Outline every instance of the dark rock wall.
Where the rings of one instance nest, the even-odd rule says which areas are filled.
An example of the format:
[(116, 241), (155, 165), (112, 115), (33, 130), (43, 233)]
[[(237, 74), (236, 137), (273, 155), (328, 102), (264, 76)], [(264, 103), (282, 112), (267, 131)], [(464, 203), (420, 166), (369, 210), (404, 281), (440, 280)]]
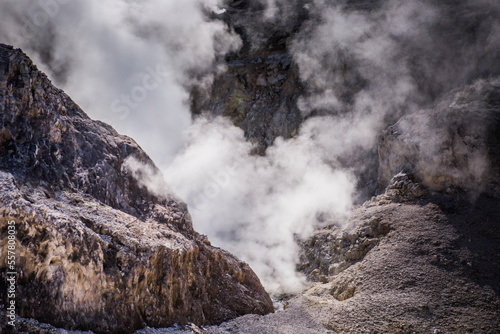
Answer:
[(293, 61), (288, 45), (292, 37), (299, 29), (307, 15), (300, 1), (292, 1), (283, 8), (284, 14), (272, 20), (264, 20), (265, 6), (256, 1), (232, 1), (226, 7), (226, 12), (213, 18), (225, 21), (241, 37), (243, 45), (238, 52), (227, 54), (223, 63), (226, 70), (221, 74), (216, 74), (213, 83), (209, 88), (194, 87), (191, 98), (193, 114), (207, 112), (213, 115), (221, 115), (229, 117), (235, 124), (243, 129), (247, 138), (256, 145), (256, 153), (263, 154), (266, 148), (272, 144), (277, 137), (290, 138), (296, 134), (303, 119), (297, 106), (297, 100), (303, 91), (303, 87), (299, 77), (297, 65)]
[(80, 190), (113, 207), (138, 216), (145, 213), (150, 203), (159, 200), (139, 186), (133, 178), (122, 173), (122, 165), (127, 156), (133, 156), (145, 163), (153, 166), (152, 161), (132, 139), (120, 135), (110, 126), (101, 122), (91, 120), (64, 92), (54, 87), (44, 74), (39, 71), (25, 55), (5, 45), (0, 45), (0, 66), (3, 70), (0, 74), (1, 103), (0, 108), (0, 169), (12, 171), (18, 177), (37, 184), (44, 184), (49, 192), (61, 189)]
[(490, 80), (482, 80), (446, 95), (439, 101), (433, 109), (424, 110), (404, 116), (394, 125), (388, 128), (380, 138), (379, 147), (379, 179), (381, 187), (386, 187), (393, 175), (401, 171), (409, 171), (428, 188), (439, 191), (450, 191), (457, 189), (469, 192), (475, 196), (485, 192), (493, 196), (499, 196), (500, 178), (500, 109), (499, 104), (500, 82), (497, 78)]

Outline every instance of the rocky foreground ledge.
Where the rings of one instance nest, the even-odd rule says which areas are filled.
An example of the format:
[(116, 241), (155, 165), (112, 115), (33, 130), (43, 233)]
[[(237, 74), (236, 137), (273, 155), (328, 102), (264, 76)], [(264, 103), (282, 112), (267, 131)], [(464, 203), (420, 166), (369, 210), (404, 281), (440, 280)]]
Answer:
[[(144, 326), (165, 327), (178, 323), (215, 324), (249, 313), (265, 314), (273, 311), (271, 299), (250, 267), (223, 250), (211, 246), (205, 237), (194, 231), (186, 205), (174, 197), (164, 198), (153, 194), (139, 184), (131, 174), (122, 168), (125, 159), (133, 157), (157, 171), (152, 161), (132, 139), (118, 134), (108, 125), (91, 119), (62, 91), (54, 87), (21, 50), (0, 44), (0, 231), (2, 242), (0, 258), (0, 291), (6, 291), (7, 239), (9, 222), (14, 221), (16, 228), (16, 269), (17, 273), (16, 312), (20, 317), (36, 319), (62, 328), (88, 330), (98, 332), (129, 333)], [(6, 294), (2, 294), (0, 309), (5, 310), (8, 302)], [(2, 329), (7, 329), (3, 316)]]

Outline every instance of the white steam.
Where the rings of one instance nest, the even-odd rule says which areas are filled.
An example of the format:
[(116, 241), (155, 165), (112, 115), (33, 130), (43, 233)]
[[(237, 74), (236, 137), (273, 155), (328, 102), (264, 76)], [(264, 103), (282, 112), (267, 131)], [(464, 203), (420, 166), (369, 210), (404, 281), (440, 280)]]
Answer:
[(376, 12), (347, 11), (341, 6), (322, 6), (314, 10), (319, 11), (323, 22), (296, 39), (293, 47), (294, 57), (300, 69), (301, 78), (308, 84), (311, 93), (300, 100), (299, 105), (305, 116), (313, 110), (326, 110), (330, 113), (362, 113), (373, 118), (372, 127), (380, 128), (384, 115), (412, 107), (417, 100), (418, 94), (414, 80), (407, 65), (408, 55), (401, 55), (400, 39), (411, 39), (423, 32), (418, 28), (427, 27), (435, 18), (436, 12), (418, 0), (397, 5), (391, 1), (387, 9)]
[(49, 0), (29, 1), (5, 0), (0, 2), (0, 41), (23, 48), (44, 71), (50, 75), (90, 116), (112, 124), (118, 131), (135, 138), (158, 163), (170, 160), (181, 145), (182, 132), (190, 123), (190, 113), (187, 103), (189, 95), (184, 87), (188, 80), (188, 71), (208, 71), (213, 67), (216, 57), (240, 46), (239, 37), (228, 31), (223, 23), (208, 20), (204, 12), (216, 7), (218, 0), (195, 0), (173, 1), (151, 0), (143, 1), (107, 0)]
[[(342, 130), (342, 124), (331, 124), (328, 120), (316, 119), (310, 121), (297, 138), (288, 141), (278, 140), (268, 151), (265, 157), (250, 155), (251, 145), (244, 139), (242, 130), (233, 126), (228, 120), (218, 118), (211, 120), (199, 117), (189, 130), (186, 148), (164, 172), (167, 182), (180, 197), (187, 201), (197, 230), (208, 235), (214, 244), (224, 247), (249, 262), (269, 291), (274, 293), (297, 292), (303, 287), (303, 277), (295, 271), (298, 247), (297, 240), (306, 237), (325, 220), (345, 216), (351, 207), (355, 181), (349, 171), (332, 169), (329, 163), (333, 157), (317, 143), (327, 142)], [(328, 129), (315, 138), (318, 128)], [(336, 147), (328, 147), (334, 155)]]
[[(298, 136), (286, 141), (278, 138), (263, 157), (251, 155), (252, 146), (245, 139), (242, 131), (223, 118), (198, 117), (193, 123), (189, 110), (187, 88), (195, 77), (204, 77), (204, 87), (211, 87), (211, 73), (218, 71), (218, 57), (241, 46), (241, 40), (220, 21), (206, 19), (211, 10), (223, 15), (228, 6), (216, 0), (104, 0), (46, 0), (34, 1), (2, 0), (0, 4), (0, 41), (21, 47), (68, 93), (93, 117), (110, 123), (119, 131), (135, 138), (160, 166), (172, 191), (188, 203), (196, 230), (208, 235), (214, 244), (227, 249), (248, 262), (271, 293), (294, 292), (303, 287), (304, 278), (294, 270), (297, 259), (297, 240), (306, 236), (328, 219), (341, 220), (349, 211), (357, 197), (356, 188), (359, 179), (365, 178), (376, 183), (376, 140), (381, 129), (395, 122), (401, 115), (433, 102), (436, 97), (488, 71), (499, 74), (500, 24), (489, 17), (498, 12), (498, 3), (492, 0), (466, 1), (462, 4), (443, 5), (426, 0), (406, 1), (302, 1), (269, 0), (261, 18), (267, 23), (249, 22), (256, 34), (264, 36), (269, 22), (280, 21), (283, 26), (298, 15), (286, 15), (289, 11), (306, 9), (310, 18), (296, 31), (290, 43), (293, 58), (299, 69), (306, 91), (298, 103), (304, 117), (321, 114), (303, 123)], [(155, 175), (130, 160), (127, 167), (140, 174), (155, 193), (168, 192)], [(472, 27), (478, 31), (462, 41), (459, 37)], [(467, 26), (460, 21), (476, 17), (478, 24)]]

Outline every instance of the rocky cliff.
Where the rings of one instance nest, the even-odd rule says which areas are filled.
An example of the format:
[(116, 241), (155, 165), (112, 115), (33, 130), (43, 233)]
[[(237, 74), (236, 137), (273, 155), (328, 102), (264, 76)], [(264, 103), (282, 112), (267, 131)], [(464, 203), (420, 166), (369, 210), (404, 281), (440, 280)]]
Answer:
[[(272, 301), (249, 266), (223, 250), (211, 246), (207, 239), (194, 231), (186, 205), (173, 196), (158, 196), (141, 186), (137, 176), (124, 167), (125, 159), (132, 157), (149, 166), (153, 172), (158, 172), (151, 160), (133, 140), (118, 134), (108, 125), (91, 119), (63, 92), (55, 87), (20, 50), (0, 44), (0, 232), (2, 240), (7, 240), (7, 223), (14, 220), (16, 228), (17, 311), (19, 316), (33, 318), (69, 329), (90, 329), (96, 332), (129, 332), (145, 326), (167, 326), (177, 323), (213, 324), (248, 313), (264, 314), (273, 311)], [(7, 244), (2, 241), (0, 260), (2, 271), (0, 290), (5, 291)], [(2, 294), (2, 310), (6, 305), (6, 296)]]
[(382, 187), (386, 187), (393, 175), (403, 170), (410, 170), (424, 186), (434, 190), (450, 192), (457, 189), (469, 192), (470, 196), (477, 196), (484, 191), (497, 198), (500, 194), (500, 80), (480, 80), (471, 85), (453, 91), (445, 95), (434, 108), (420, 111), (404, 116), (395, 124), (391, 126), (381, 135), (379, 145), (379, 181)]

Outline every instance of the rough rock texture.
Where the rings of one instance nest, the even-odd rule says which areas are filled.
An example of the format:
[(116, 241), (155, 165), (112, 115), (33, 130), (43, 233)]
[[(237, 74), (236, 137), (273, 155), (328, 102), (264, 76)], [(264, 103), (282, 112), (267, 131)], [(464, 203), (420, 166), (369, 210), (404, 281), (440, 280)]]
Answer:
[[(496, 333), (500, 327), (500, 237), (499, 230), (500, 204), (498, 199), (480, 196), (474, 204), (457, 200), (456, 196), (435, 194), (425, 189), (406, 174), (400, 174), (392, 179), (386, 192), (372, 199), (354, 211), (350, 220), (340, 232), (340, 227), (328, 227), (312, 236), (310, 241), (322, 241), (307, 244), (301, 266), (305, 271), (320, 270), (323, 274), (306, 291), (288, 300), (283, 311), (263, 316), (247, 315), (216, 326), (193, 329), (189, 328), (143, 329), (136, 334), (187, 334), (198, 333), (221, 334), (237, 333), (254, 334), (273, 334), (396, 333)], [(339, 263), (339, 259), (347, 264), (335, 271), (327, 270), (322, 261), (328, 260), (330, 264)], [(369, 240), (370, 244), (363, 248), (361, 240)], [(356, 256), (352, 258), (345, 254), (356, 251)], [(319, 277), (314, 274), (308, 276), (315, 280)]]
[(294, 136), (303, 120), (296, 103), (302, 91), (302, 85), (299, 78), (298, 67), (294, 64), (287, 43), (303, 22), (306, 14), (301, 1), (294, 1), (282, 5), (291, 7), (283, 12), (291, 15), (273, 20), (261, 20), (265, 13), (265, 6), (256, 1), (228, 1), (225, 13), (216, 17), (223, 20), (241, 36), (244, 45), (237, 53), (227, 54), (225, 61), (226, 71), (216, 75), (210, 88), (196, 87), (192, 93), (192, 109), (195, 114), (205, 112), (215, 115), (223, 115), (232, 119), (235, 124), (243, 129), (246, 137), (257, 145), (256, 153), (262, 153), (279, 136), (286, 138)]
[(298, 266), (298, 270), (305, 272), (310, 280), (319, 281), (327, 281), (327, 277), (336, 275), (364, 257), (373, 247), (377, 245), (381, 238), (390, 231), (389, 224), (379, 217), (361, 217), (359, 218), (353, 218), (350, 223), (356, 227), (350, 231), (335, 226), (315, 232), (302, 246), (303, 252)]
[(500, 79), (493, 80), (481, 80), (471, 85), (448, 94), (438, 102), (434, 109), (420, 111), (403, 117), (394, 125), (388, 128), (380, 138), (379, 149), (379, 182), (384, 188), (392, 176), (403, 170), (411, 171), (417, 179), (430, 189), (441, 191), (449, 189), (458, 188), (478, 194), (485, 190), (492, 194), (500, 195)]
[(29, 58), (3, 45), (0, 49), (0, 87), (2, 94), (0, 136), (0, 169), (11, 171), (24, 182), (40, 184), (46, 187), (49, 192), (61, 189), (68, 189), (84, 192), (115, 208), (134, 215), (145, 214), (151, 202), (160, 201), (138, 185), (133, 178), (122, 173), (122, 164), (127, 156), (133, 156), (146, 164), (154, 165), (149, 158), (131, 138), (118, 135), (116, 131), (108, 125), (101, 122), (92, 120), (62, 91), (53, 86), (44, 74), (38, 71)]
[[(17, 230), (17, 310), (19, 316), (33, 318), (65, 328), (90, 329), (97, 332), (129, 332), (144, 326), (167, 326), (178, 323), (214, 324), (248, 313), (264, 314), (273, 311), (272, 301), (249, 266), (222, 250), (211, 246), (207, 239), (194, 231), (186, 205), (173, 197), (164, 198), (149, 192), (122, 165), (126, 158), (132, 156), (157, 171), (150, 159), (132, 139), (118, 135), (110, 126), (89, 119), (69, 97), (52, 85), (21, 51), (0, 44), (0, 233), (2, 240), (7, 240), (7, 222), (14, 219)], [(7, 243), (2, 243), (0, 258), (2, 269), (0, 289), (6, 291), (4, 269)], [(5, 303), (4, 294), (0, 302)]]
[[(288, 301), (284, 310), (268, 316), (245, 316), (216, 327), (207, 327), (208, 333), (281, 333), (496, 333), (500, 327), (500, 236), (498, 227), (500, 214), (499, 199), (481, 196), (474, 205), (467, 202), (457, 202), (454, 196), (434, 196), (414, 190), (421, 188), (407, 176), (399, 175), (391, 184), (389, 191), (373, 199), (354, 211), (351, 223), (341, 233), (338, 227), (327, 228), (313, 235), (305, 251), (309, 256), (303, 258), (302, 266), (306, 271), (321, 270), (320, 282), (312, 284), (308, 290)], [(328, 264), (333, 265), (340, 262), (348, 263), (337, 270), (328, 270)], [(380, 231), (377, 237), (369, 237), (364, 233)], [(366, 246), (362, 244), (367, 240), (371, 242)], [(319, 277), (313, 274), (311, 278)], [(350, 255), (354, 250), (355, 256)]]

